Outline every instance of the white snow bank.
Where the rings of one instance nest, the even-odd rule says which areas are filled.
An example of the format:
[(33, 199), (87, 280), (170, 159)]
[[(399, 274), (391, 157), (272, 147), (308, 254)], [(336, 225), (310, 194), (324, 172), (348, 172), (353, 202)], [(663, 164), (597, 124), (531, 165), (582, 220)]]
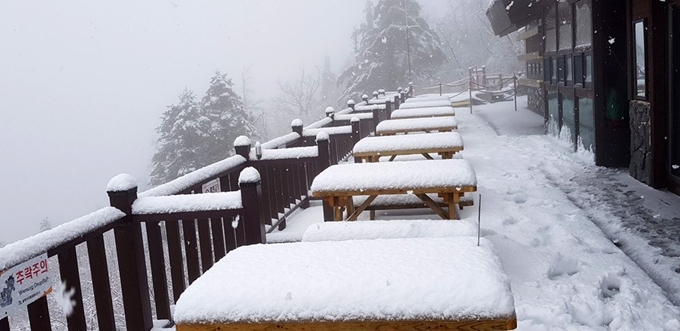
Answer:
[(139, 194), (140, 197), (162, 196), (176, 194), (188, 188), (198, 184), (210, 178), (244, 164), (247, 161), (242, 156), (236, 155), (202, 168), (185, 175), (167, 183), (155, 187)]
[(441, 99), (443, 100), (437, 100), (427, 101), (417, 102), (415, 101), (407, 103), (406, 102), (401, 104), (399, 108), (400, 109), (423, 108), (430, 107), (434, 107), (451, 106), (451, 102), (449, 100), (445, 100)]
[[(260, 160), (269, 160), (292, 159), (309, 158), (318, 156), (318, 147), (314, 146), (310, 146), (306, 147), (283, 148), (279, 149), (262, 149), (262, 155)], [(250, 154), (251, 161), (257, 159), (255, 150), (252, 150)]]
[(87, 233), (103, 227), (120, 219), (125, 216), (125, 213), (113, 207), (105, 207), (94, 212), (35, 235), (8, 245), (0, 249), (0, 270), (4, 270), (44, 253), (51, 249), (69, 241), (77, 238)]
[(218, 210), (229, 210), (242, 208), (241, 196), (240, 191), (235, 191), (231, 192), (226, 192), (162, 196), (154, 196), (138, 198), (132, 205), (132, 212), (136, 215), (159, 214)]
[(443, 237), (476, 236), (478, 228), (476, 222), (470, 219), (456, 221), (444, 220), (398, 220), (376, 221), (336, 222), (327, 222), (316, 224), (309, 226), (303, 235), (302, 241), (306, 242), (327, 241), (364, 240), (403, 238), (436, 238)]
[(432, 160), (401, 162), (360, 163), (335, 165), (326, 169), (315, 178), (310, 189), (314, 192), (360, 191), (389, 190), (410, 190), (436, 188), (454, 188), (477, 185), (476, 175), (472, 166), (467, 160), (459, 159), (449, 160)]
[(457, 130), (458, 124), (455, 118), (451, 116), (452, 117), (422, 118), (399, 119), (391, 120), (386, 120), (379, 123), (376, 128), (376, 132), (378, 135), (382, 134), (404, 132), (440, 131), (443, 130)]
[(115, 176), (108, 182), (107, 187), (107, 192), (118, 192), (127, 191), (134, 188), (138, 187), (136, 179), (131, 175), (123, 173)]
[(242, 136), (238, 136), (234, 141), (234, 147), (251, 146), (251, 140), (246, 136), (240, 135)]
[(348, 134), (352, 134), (352, 129), (351, 125), (347, 125), (343, 126), (335, 127), (313, 128), (311, 129), (305, 128), (303, 132), (303, 136), (308, 137), (315, 137), (318, 133), (323, 131), (330, 135)]
[(398, 109), (392, 112), (391, 117), (393, 119), (418, 118), (429, 117), (455, 116), (455, 112), (454, 108), (450, 106), (445, 106), (443, 107), (436, 107), (418, 108)]
[(238, 181), (239, 184), (252, 183), (256, 183), (261, 181), (260, 173), (253, 167), (245, 167), (241, 172)]
[(363, 138), (353, 147), (353, 154), (368, 154), (415, 150), (413, 151), (463, 148), (463, 140), (461, 136), (458, 132), (436, 132), (438, 133), (415, 134), (386, 136), (376, 136)]
[(515, 310), (508, 280), (491, 244), (485, 239), (478, 248), (476, 238), (457, 237), (453, 238), (428, 238), (295, 243), (289, 244), (243, 246), (231, 252), (188, 287), (177, 302), (174, 318), (177, 324), (251, 322), (395, 320), (429, 320), (510, 317)]

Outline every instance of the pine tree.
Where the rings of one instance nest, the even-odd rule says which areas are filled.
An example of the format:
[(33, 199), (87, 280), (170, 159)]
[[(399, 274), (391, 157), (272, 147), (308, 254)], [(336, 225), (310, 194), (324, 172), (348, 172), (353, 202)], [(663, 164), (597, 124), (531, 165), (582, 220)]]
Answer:
[(337, 83), (337, 78), (336, 74), (331, 71), (330, 64), (330, 57), (325, 55), (324, 61), (324, 65), (321, 73), (320, 92), (320, 104), (325, 107), (330, 106), (336, 107), (336, 100), (338, 92)]
[(206, 145), (206, 153), (205, 158), (208, 164), (224, 159), (233, 153), (233, 141), (239, 136), (243, 135), (253, 138), (257, 137), (257, 130), (253, 124), (254, 120), (252, 115), (245, 110), (242, 100), (234, 90), (232, 80), (227, 78), (225, 74), (217, 71), (211, 79), (210, 85), (201, 101), (201, 105), (203, 112), (210, 122), (209, 135)]
[(53, 229), (52, 228), (51, 222), (49, 221), (48, 217), (46, 217), (42, 219), (40, 223), (40, 227), (39, 231), (42, 232), (49, 230)]
[(153, 168), (150, 181), (155, 185), (167, 182), (208, 164), (206, 143), (208, 139), (210, 128), (210, 121), (202, 112), (196, 101), (196, 97), (192, 91), (185, 88), (179, 96), (179, 104), (168, 106), (162, 117), (162, 124), (156, 129), (160, 136), (157, 142), (157, 150), (152, 159)]
[(399, 85), (404, 85), (411, 81), (422, 84), (428, 84), (437, 80), (436, 74), (441, 66), (448, 61), (440, 46), (441, 43), (437, 35), (420, 15), (421, 7), (415, 0), (379, 0), (375, 7), (371, 7), (369, 1), (365, 10), (367, 17), (367, 22), (363, 24), (358, 31), (361, 35), (360, 49), (357, 62), (345, 69), (339, 78), (339, 82), (345, 89), (342, 95), (342, 99), (352, 98), (357, 99), (358, 95), (382, 88), (395, 88)]

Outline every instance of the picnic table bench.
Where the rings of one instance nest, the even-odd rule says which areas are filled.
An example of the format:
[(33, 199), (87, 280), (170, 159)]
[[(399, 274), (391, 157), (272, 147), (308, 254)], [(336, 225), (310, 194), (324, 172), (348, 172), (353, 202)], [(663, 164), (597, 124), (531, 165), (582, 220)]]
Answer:
[(382, 121), (376, 127), (376, 135), (391, 135), (403, 133), (420, 132), (431, 132), (435, 131), (440, 132), (449, 132), (457, 129), (458, 127), (456, 119), (452, 116), (447, 117), (425, 118), (393, 119)]
[(458, 132), (439, 132), (423, 134), (403, 135), (366, 137), (357, 142), (353, 149), (353, 154), (355, 158), (369, 162), (377, 162), (381, 156), (390, 156), (390, 162), (398, 155), (404, 155), (421, 154), (428, 159), (432, 159), (431, 153), (437, 153), (444, 159), (448, 159), (452, 158), (454, 154), (463, 150), (463, 140), (461, 136)]
[[(473, 167), (467, 160), (459, 159), (448, 160), (428, 160), (418, 161), (341, 164), (332, 166), (326, 169), (315, 178), (310, 188), (314, 197), (321, 197), (333, 210), (334, 221), (344, 220), (343, 213), (347, 210), (347, 220), (355, 220), (378, 196), (387, 195), (413, 194), (443, 219), (456, 219), (458, 205), (464, 193), (476, 191), (477, 180)], [(430, 198), (427, 194), (437, 194), (448, 207), (448, 212)], [(360, 206), (354, 206), (353, 196), (369, 196)]]
[(368, 240), (304, 242), (286, 244), (242, 246), (229, 253), (187, 288), (177, 302), (174, 313), (177, 331), (197, 331), (218, 330), (222, 331), (309, 330), (322, 331), (467, 330), (512, 330), (517, 326), (514, 302), (508, 279), (490, 241), (483, 238), (477, 247), (477, 237), (448, 237), (444, 238), (412, 238)]
[(406, 108), (394, 110), (391, 115), (392, 119), (420, 118), (432, 117), (455, 116), (455, 109), (450, 106), (443, 106), (439, 107), (435, 107), (413, 108)]

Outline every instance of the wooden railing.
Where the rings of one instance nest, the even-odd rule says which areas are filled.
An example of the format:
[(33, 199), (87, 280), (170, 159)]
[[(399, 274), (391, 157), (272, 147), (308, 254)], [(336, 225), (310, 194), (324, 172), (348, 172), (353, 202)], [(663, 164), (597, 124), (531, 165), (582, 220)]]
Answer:
[[(309, 188), (315, 176), (329, 166), (347, 159), (355, 142), (372, 133), (378, 122), (390, 118), (391, 110), (404, 100), (406, 94), (402, 93), (391, 100), (376, 98), (356, 104), (350, 102), (347, 109), (329, 113), (327, 118), (305, 127), (298, 121), (293, 122), (292, 133), (254, 147), (247, 139), (240, 139), (235, 149), (236, 155), (139, 194), (136, 185), (108, 190), (110, 207), (0, 249), (0, 272), (44, 253), (58, 259), (59, 276), (67, 291), (73, 291), (74, 310), (65, 318), (69, 330), (117, 330), (123, 326), (116, 323), (116, 298), (112, 293), (113, 283), (120, 288), (126, 328), (130, 330), (151, 330), (154, 319), (171, 321), (171, 306), (188, 286), (222, 257), (239, 246), (266, 242), (266, 232), (286, 228), (286, 218), (297, 208), (306, 208), (309, 204)], [(53, 330), (47, 295), (26, 306), (31, 330)], [(217, 184), (222, 192), (218, 198), (239, 203), (216, 207), (200, 201), (211, 196), (201, 196), (204, 186)], [(86, 269), (91, 277), (94, 302), (83, 302), (83, 285), (80, 277), (81, 269)], [(87, 250), (87, 265), (79, 265), (77, 248), (84, 245)], [(12, 331), (9, 317), (0, 318), (0, 331)], [(86, 317), (85, 306), (95, 307), (96, 323)], [(257, 170), (258, 176), (240, 177), (248, 167), (251, 174)], [(108, 265), (118, 268), (118, 278)], [(115, 244), (106, 243), (105, 238), (114, 238)], [(183, 207), (169, 209), (163, 206)]]

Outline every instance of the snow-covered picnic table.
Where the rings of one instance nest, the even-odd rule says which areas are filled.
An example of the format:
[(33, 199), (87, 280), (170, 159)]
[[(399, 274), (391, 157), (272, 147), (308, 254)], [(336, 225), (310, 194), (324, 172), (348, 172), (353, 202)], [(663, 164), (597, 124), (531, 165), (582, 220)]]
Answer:
[(438, 95), (423, 95), (419, 96), (416, 96), (409, 98), (405, 100), (405, 103), (423, 102), (425, 101), (450, 100), (449, 96), (443, 95), (442, 96)]
[(420, 118), (434, 117), (453, 116), (455, 115), (455, 109), (450, 106), (443, 106), (439, 107), (410, 108), (398, 109), (392, 112), (391, 117), (393, 119)]
[(363, 159), (369, 162), (377, 162), (381, 156), (391, 156), (390, 162), (398, 155), (404, 155), (421, 154), (427, 158), (432, 159), (429, 153), (438, 153), (444, 159), (451, 159), (455, 153), (464, 149), (462, 136), (457, 132), (439, 132), (437, 133), (416, 134), (408, 135), (376, 136), (363, 138), (353, 147), (353, 154), (355, 158)]
[(386, 120), (379, 123), (376, 128), (376, 135), (390, 135), (402, 133), (421, 132), (433, 132), (431, 131), (446, 132), (456, 130), (458, 126), (456, 120), (452, 115), (447, 117), (418, 118), (400, 119), (396, 119)]
[[(443, 219), (457, 219), (456, 211), (461, 197), (466, 192), (475, 192), (477, 183), (476, 175), (472, 166), (468, 161), (461, 159), (450, 160), (431, 160), (400, 162), (360, 163), (334, 165), (321, 172), (314, 180), (310, 188), (314, 197), (322, 197), (334, 210), (334, 220), (339, 221), (344, 219), (343, 214), (347, 208), (347, 220), (356, 220), (360, 213), (364, 211), (378, 195), (393, 195), (414, 194)], [(432, 200), (427, 194), (436, 194), (443, 198), (448, 207), (448, 211)], [(352, 196), (369, 196), (360, 206), (355, 207)]]
[(421, 101), (413, 102), (406, 102), (400, 105), (399, 109), (421, 108), (430, 107), (434, 107), (451, 106), (452, 104), (450, 100), (446, 99), (446, 100), (442, 99), (440, 100)]
[(510, 284), (492, 244), (483, 238), (477, 247), (477, 237), (450, 237), (308, 242), (281, 244), (243, 246), (229, 253), (187, 288), (178, 300), (174, 314), (177, 331), (236, 330), (242, 331), (287, 330), (365, 331), (370, 330), (513, 330), (517, 324)]

